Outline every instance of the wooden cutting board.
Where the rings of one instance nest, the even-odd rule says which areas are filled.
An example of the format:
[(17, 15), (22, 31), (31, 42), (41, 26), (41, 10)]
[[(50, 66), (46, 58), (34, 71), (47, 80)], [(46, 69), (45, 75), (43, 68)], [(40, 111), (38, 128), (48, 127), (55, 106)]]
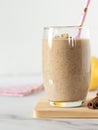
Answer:
[(96, 110), (88, 109), (86, 106), (86, 104), (82, 105), (84, 106), (73, 108), (62, 108), (50, 106), (47, 99), (45, 98), (41, 98), (37, 104), (36, 105), (33, 111), (33, 117), (36, 118), (98, 118), (98, 110)]

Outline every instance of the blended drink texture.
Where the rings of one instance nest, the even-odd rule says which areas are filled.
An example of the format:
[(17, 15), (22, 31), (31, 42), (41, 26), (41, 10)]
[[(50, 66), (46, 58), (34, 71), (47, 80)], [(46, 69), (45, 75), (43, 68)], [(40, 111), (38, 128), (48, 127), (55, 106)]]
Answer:
[(80, 39), (82, 38), (77, 39), (73, 39), (53, 38), (52, 41), (49, 41), (44, 39), (43, 42), (43, 72), (44, 84), (48, 98), (51, 101), (67, 101), (65, 102), (71, 101), (75, 101), (84, 100), (86, 97), (89, 85), (90, 79), (90, 47), (89, 40), (87, 39)]

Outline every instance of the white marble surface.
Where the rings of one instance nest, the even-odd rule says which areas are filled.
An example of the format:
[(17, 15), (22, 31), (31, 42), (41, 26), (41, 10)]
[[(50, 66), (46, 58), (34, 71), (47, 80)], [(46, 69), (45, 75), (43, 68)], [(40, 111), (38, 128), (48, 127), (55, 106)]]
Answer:
[[(44, 96), (44, 92), (39, 92), (41, 93), (37, 93), (31, 96), (23, 97), (0, 97), (0, 130), (98, 130), (98, 119), (64, 119), (34, 119), (33, 116), (33, 110), (34, 106), (39, 98), (43, 96)], [(94, 96), (96, 92), (92, 93), (91, 93), (87, 96)]]

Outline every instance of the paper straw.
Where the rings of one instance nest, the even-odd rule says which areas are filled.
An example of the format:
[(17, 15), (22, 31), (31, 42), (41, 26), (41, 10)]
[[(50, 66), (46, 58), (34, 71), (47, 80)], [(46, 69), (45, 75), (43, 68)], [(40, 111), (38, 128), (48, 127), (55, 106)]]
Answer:
[[(83, 26), (86, 18), (88, 7), (90, 3), (91, 0), (87, 0), (86, 6), (85, 6), (84, 10), (84, 14), (83, 14), (80, 26), (81, 27)], [(78, 31), (78, 33), (76, 37), (77, 38), (79, 38), (81, 34), (81, 30), (83, 29), (80, 28)]]

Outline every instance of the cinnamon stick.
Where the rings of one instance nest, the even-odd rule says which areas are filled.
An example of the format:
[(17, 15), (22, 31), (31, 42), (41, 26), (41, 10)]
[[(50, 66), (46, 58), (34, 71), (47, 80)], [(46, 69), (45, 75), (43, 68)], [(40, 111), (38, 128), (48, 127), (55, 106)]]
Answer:
[(97, 96), (88, 102), (87, 107), (90, 109), (98, 109), (98, 94), (97, 92)]

